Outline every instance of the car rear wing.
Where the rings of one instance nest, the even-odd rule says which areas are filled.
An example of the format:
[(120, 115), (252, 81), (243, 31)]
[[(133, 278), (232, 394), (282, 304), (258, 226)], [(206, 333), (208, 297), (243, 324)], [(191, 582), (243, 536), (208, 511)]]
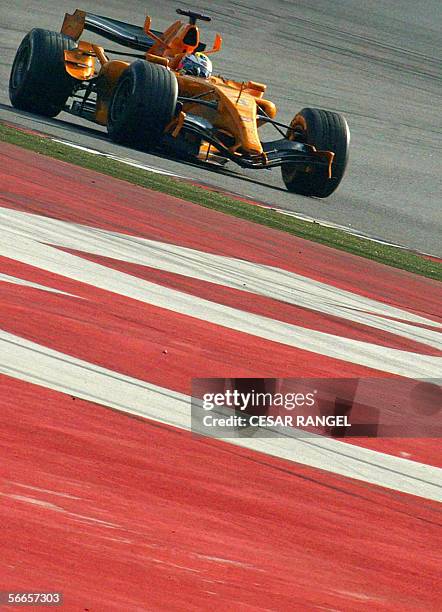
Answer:
[[(84, 30), (88, 30), (123, 46), (146, 52), (154, 45), (155, 40), (147, 35), (142, 27), (130, 24), (77, 9), (72, 15), (66, 13), (61, 30), (61, 32), (71, 37), (77, 41)], [(152, 34), (160, 39), (163, 35), (162, 32), (151, 30)]]

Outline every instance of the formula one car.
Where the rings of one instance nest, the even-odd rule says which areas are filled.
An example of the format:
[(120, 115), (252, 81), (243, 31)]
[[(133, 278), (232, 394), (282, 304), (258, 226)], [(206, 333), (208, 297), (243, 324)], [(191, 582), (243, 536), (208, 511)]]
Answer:
[[(222, 38), (218, 33), (210, 50), (201, 42), (197, 20), (209, 22), (211, 17), (177, 8), (177, 13), (189, 18), (188, 24), (178, 20), (163, 32), (152, 30), (150, 17), (145, 17), (144, 28), (79, 10), (66, 15), (60, 33), (34, 28), (25, 37), (18, 48), (11, 72), (9, 87), (11, 103), (17, 108), (53, 117), (62, 110), (106, 126), (112, 141), (148, 150), (161, 147), (182, 156), (223, 163), (230, 160), (245, 168), (259, 169), (280, 166), (283, 180), (288, 190), (296, 193), (323, 198), (329, 196), (341, 182), (346, 168), (349, 143), (349, 130), (345, 117), (333, 112), (307, 107), (295, 115), (289, 126), (275, 120), (277, 110), (275, 104), (265, 98), (266, 85), (252, 81), (239, 82), (212, 75), (209, 56), (221, 50)], [(85, 29), (138, 52), (111, 50), (79, 39)], [(282, 136), (278, 140), (262, 143), (258, 130), (263, 124), (272, 124)], [(123, 56), (123, 59), (109, 59), (108, 55)]]

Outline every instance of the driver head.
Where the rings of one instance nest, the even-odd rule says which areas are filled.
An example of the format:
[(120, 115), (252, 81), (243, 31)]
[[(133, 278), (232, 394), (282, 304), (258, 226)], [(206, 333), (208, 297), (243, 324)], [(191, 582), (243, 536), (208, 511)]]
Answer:
[(179, 64), (178, 69), (182, 74), (186, 74), (207, 79), (212, 75), (212, 62), (206, 55), (200, 52), (196, 52), (196, 53), (185, 56)]

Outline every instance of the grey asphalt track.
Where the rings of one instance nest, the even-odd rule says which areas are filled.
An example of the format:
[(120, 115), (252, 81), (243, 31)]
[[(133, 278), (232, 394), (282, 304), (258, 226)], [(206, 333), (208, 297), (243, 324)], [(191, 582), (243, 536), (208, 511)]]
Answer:
[[(104, 151), (120, 154), (291, 210), (350, 227), (368, 234), (437, 255), (442, 256), (441, 172), (442, 164), (442, 16), (440, 0), (373, 0), (369, 3), (358, 0), (296, 0), (190, 1), (181, 0), (154, 2), (107, 0), (80, 3), (49, 0), (37, 2), (0, 0), (0, 118), (18, 123)], [(297, 111), (306, 106), (320, 107), (343, 113), (349, 122), (352, 135), (351, 158), (347, 174), (339, 190), (326, 201), (287, 194), (278, 169), (263, 171), (241, 171), (229, 164), (229, 172), (220, 172), (126, 149), (108, 141), (102, 129), (64, 114), (53, 120), (18, 112), (10, 108), (7, 89), (10, 68), (17, 47), (24, 34), (34, 26), (58, 30), (65, 12), (79, 8), (142, 25), (146, 11), (152, 16), (154, 29), (163, 29), (174, 19), (176, 6), (198, 10), (212, 15), (213, 23), (202, 26), (210, 43), (217, 30), (224, 36), (224, 51), (214, 58), (215, 71), (240, 80), (251, 79), (268, 83), (268, 97), (278, 105), (280, 121), (289, 121)], [(266, 127), (265, 136), (273, 137)]]

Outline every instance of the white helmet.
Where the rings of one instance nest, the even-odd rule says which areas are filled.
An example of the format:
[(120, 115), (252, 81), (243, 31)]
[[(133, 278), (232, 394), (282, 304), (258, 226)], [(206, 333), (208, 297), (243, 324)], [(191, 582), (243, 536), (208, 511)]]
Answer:
[(209, 78), (212, 73), (212, 63), (210, 59), (204, 54), (200, 52), (195, 53), (190, 55), (185, 56), (179, 65), (178, 68), (182, 73), (204, 78)]

